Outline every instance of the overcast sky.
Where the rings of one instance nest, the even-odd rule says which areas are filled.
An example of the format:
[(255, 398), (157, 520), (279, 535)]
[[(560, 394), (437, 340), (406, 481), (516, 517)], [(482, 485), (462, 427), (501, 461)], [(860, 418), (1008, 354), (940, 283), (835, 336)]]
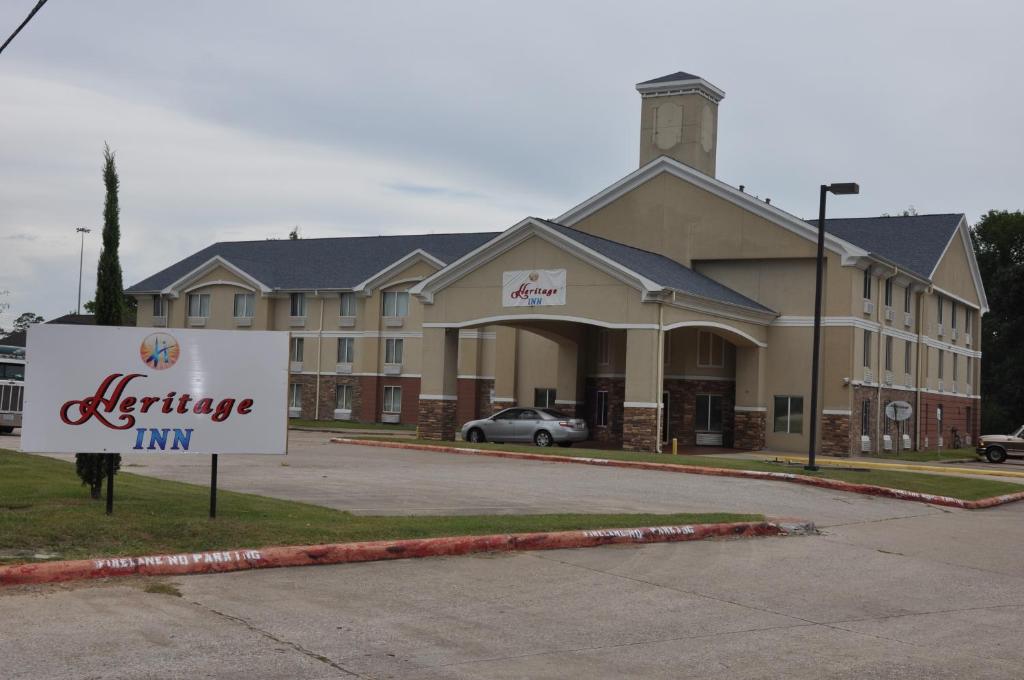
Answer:
[[(328, 2), (51, 0), (0, 57), (0, 288), (11, 305), (0, 326), (27, 310), (52, 318), (75, 309), (80, 244), (74, 227), (87, 226), (83, 300), (92, 299), (102, 223), (102, 146), (106, 140), (116, 152), (121, 182), (122, 263), (126, 287), (216, 240), (283, 238), (297, 224), (304, 237), (505, 229), (527, 215), (553, 217), (638, 167), (639, 99), (634, 83), (680, 70), (698, 74), (728, 93), (720, 108), (718, 176), (802, 217), (814, 217), (819, 183), (858, 180), (863, 194), (832, 199), (830, 216), (876, 215), (915, 206), (919, 212), (965, 212), (972, 222), (989, 209), (1023, 208), (1024, 51), (1019, 44), (1024, 2), (727, 2), (469, 2)], [(36, 0), (1, 0), (0, 31), (6, 39)]]

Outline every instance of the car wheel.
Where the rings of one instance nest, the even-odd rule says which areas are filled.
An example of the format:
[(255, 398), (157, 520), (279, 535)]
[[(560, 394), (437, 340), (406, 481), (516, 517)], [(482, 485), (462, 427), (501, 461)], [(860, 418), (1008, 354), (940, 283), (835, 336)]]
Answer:
[(541, 430), (536, 433), (534, 437), (534, 441), (537, 446), (542, 447), (549, 447), (554, 442), (551, 435), (548, 431)]
[(999, 464), (1000, 463), (1004, 463), (1007, 458), (1006, 451), (1002, 448), (993, 446), (986, 449), (985, 454), (986, 459), (991, 463)]
[(482, 431), (478, 428), (473, 428), (468, 432), (467, 437), (468, 441), (472, 443), (481, 443), (485, 441), (485, 438)]
[(568, 448), (572, 446), (572, 442), (559, 442), (558, 444), (559, 446), (564, 448)]

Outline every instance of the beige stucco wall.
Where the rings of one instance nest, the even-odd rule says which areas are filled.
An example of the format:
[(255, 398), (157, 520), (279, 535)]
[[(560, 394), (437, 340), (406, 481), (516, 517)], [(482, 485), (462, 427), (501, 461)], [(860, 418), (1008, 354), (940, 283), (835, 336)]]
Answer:
[[(673, 158), (711, 176), (715, 175), (716, 165), (718, 104), (711, 102), (699, 94), (688, 94), (642, 98), (641, 111), (640, 151), (639, 161), (641, 166), (663, 155)], [(665, 109), (676, 107), (681, 110), (680, 126), (669, 132), (676, 133), (677, 144), (669, 145), (665, 139), (659, 144), (655, 134), (656, 109), (667, 107), (657, 114), (664, 120), (666, 116), (673, 117), (679, 115)], [(702, 139), (705, 134), (709, 135), (712, 142), (710, 149), (703, 148)]]
[(956, 234), (936, 269), (933, 279), (934, 285), (959, 297), (976, 306), (981, 304), (974, 283), (965, 246), (960, 235)]

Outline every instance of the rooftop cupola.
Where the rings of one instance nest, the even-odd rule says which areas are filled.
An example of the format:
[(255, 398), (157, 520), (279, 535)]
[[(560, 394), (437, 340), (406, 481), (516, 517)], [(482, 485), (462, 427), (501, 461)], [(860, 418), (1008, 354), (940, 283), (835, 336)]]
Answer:
[(636, 84), (636, 88), (642, 97), (640, 155), (641, 166), (662, 155), (670, 157), (711, 176), (715, 176), (716, 162), (718, 103), (726, 96), (724, 92), (699, 76), (681, 71)]

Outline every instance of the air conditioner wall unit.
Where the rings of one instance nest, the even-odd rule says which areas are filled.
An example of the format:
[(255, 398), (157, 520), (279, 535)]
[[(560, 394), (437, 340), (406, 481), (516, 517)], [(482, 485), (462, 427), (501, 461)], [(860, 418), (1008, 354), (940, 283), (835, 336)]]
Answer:
[(955, 327), (951, 329), (951, 336), (954, 341), (958, 339), (959, 337), (959, 329)]
[(893, 441), (891, 435), (883, 435), (883, 446), (884, 450), (889, 451), (893, 451)]
[(873, 314), (875, 309), (874, 302), (865, 298), (864, 302), (863, 307), (864, 314), (868, 315)]
[(890, 307), (886, 307), (884, 311), (885, 320), (890, 322), (894, 320), (894, 310)]
[(909, 434), (902, 434), (902, 446), (904, 450), (909, 450), (912, 448), (912, 444), (911, 439)]
[(913, 322), (913, 318), (911, 313), (907, 312), (904, 315), (904, 326), (908, 327), (912, 326)]
[(872, 446), (870, 437), (866, 435), (861, 435), (861, 453), (868, 453), (872, 452)]
[(944, 325), (940, 323), (936, 325), (936, 335), (941, 338), (944, 334)]

